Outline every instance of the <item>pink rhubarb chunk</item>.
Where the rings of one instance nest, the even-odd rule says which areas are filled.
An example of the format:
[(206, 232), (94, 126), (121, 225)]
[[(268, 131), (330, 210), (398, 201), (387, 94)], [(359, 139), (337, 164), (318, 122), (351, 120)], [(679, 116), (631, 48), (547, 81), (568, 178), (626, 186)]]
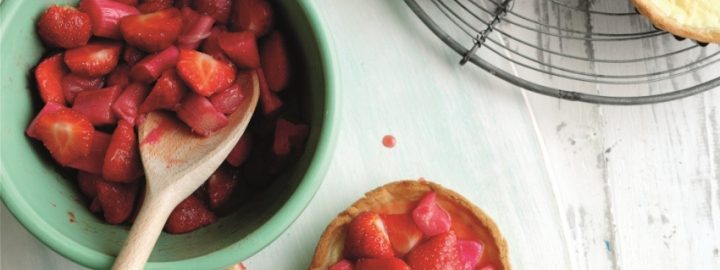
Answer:
[(238, 142), (231, 151), (229, 155), (227, 156), (226, 161), (231, 165), (235, 167), (241, 166), (247, 159), (250, 153), (252, 145), (252, 135), (247, 132), (243, 134)]
[(204, 136), (208, 136), (213, 132), (218, 130), (228, 124), (228, 118), (221, 112), (216, 109), (208, 99), (193, 92), (188, 94), (180, 106), (176, 110), (178, 118), (179, 118), (191, 128), (194, 133)]
[(141, 82), (151, 82), (157, 80), (164, 71), (174, 67), (178, 60), (179, 51), (175, 46), (171, 46), (160, 52), (148, 56), (143, 59), (132, 67), (130, 73), (130, 77), (135, 80)]
[(104, 77), (85, 77), (73, 74), (69, 74), (63, 78), (62, 83), (63, 93), (67, 102), (72, 104), (77, 94), (84, 91), (95, 90), (102, 88), (105, 83)]
[(140, 14), (139, 10), (132, 6), (111, 0), (82, 0), (79, 5), (79, 9), (89, 15), (92, 25), (92, 31), (95, 36), (117, 39), (121, 38), (119, 23), (120, 19), (126, 16)]
[(109, 145), (110, 141), (111, 135), (100, 131), (95, 131), (93, 137), (93, 141), (91, 147), (90, 153), (85, 157), (79, 159), (69, 164), (68, 167), (74, 168), (79, 170), (93, 174), (101, 174), (103, 165), (104, 157)]
[(147, 86), (139, 83), (134, 83), (129, 85), (118, 98), (112, 106), (113, 111), (117, 117), (123, 119), (132, 125), (135, 125), (135, 121), (138, 115), (139, 108), (142, 103), (147, 96), (150, 90)]
[(329, 270), (352, 270), (353, 268), (352, 263), (346, 259), (344, 259), (336, 263), (329, 268)]
[(296, 124), (281, 118), (277, 120), (276, 125), (273, 146), (273, 152), (276, 156), (281, 157), (288, 156), (293, 148), (297, 149), (301, 149), (309, 132), (309, 127), (304, 124)]
[(264, 116), (269, 116), (273, 115), (279, 111), (283, 104), (282, 100), (273, 92), (270, 89), (268, 85), (266, 80), (265, 75), (262, 69), (257, 69), (258, 76), (260, 84), (260, 104), (263, 110)]
[(466, 240), (458, 240), (458, 250), (460, 262), (461, 262), (462, 270), (475, 270), (480, 261), (484, 250), (484, 246), (480, 243), (476, 241)]
[(26, 130), (26, 135), (30, 137), (35, 139), (39, 139), (36, 131), (35, 131), (37, 123), (37, 119), (46, 114), (48, 114), (59, 110), (65, 107), (61, 105), (53, 102), (49, 102), (44, 105), (44, 106), (31, 122)]
[(73, 105), (73, 109), (81, 113), (87, 117), (93, 125), (97, 126), (114, 124), (117, 120), (111, 109), (111, 106), (120, 94), (121, 90), (119, 86), (114, 86), (97, 90), (85, 91), (78, 94)]
[(438, 205), (436, 201), (437, 195), (435, 192), (429, 192), (422, 198), (416, 207), (412, 212), (413, 219), (418, 227), (426, 236), (430, 237), (444, 233), (450, 230), (451, 224), (451, 218), (447, 212)]
[(201, 42), (210, 36), (212, 27), (213, 27), (215, 20), (210, 16), (200, 14), (188, 7), (184, 7), (181, 11), (183, 18), (183, 29), (177, 41), (178, 47), (184, 49), (189, 49), (193, 50), (198, 48)]

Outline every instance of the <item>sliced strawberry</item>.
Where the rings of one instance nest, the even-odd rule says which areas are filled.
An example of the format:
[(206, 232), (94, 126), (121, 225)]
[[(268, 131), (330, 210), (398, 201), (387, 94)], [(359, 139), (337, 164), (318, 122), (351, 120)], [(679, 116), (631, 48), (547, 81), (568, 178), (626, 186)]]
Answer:
[(120, 22), (120, 27), (123, 37), (128, 44), (142, 50), (149, 52), (157, 52), (165, 49), (174, 43), (180, 33), (183, 24), (180, 12), (175, 8), (170, 8), (155, 12), (141, 15), (133, 15), (123, 18)]
[(154, 86), (149, 94), (140, 107), (140, 113), (147, 113), (154, 110), (161, 109), (174, 110), (180, 103), (185, 95), (188, 91), (183, 83), (177, 75), (174, 69), (169, 69), (163, 73)]
[(102, 177), (97, 175), (81, 171), (78, 174), (77, 179), (78, 185), (82, 193), (91, 199), (97, 197), (96, 184), (98, 181), (102, 181)]
[(186, 233), (214, 223), (216, 219), (215, 215), (210, 211), (207, 208), (199, 199), (193, 196), (190, 196), (180, 203), (171, 213), (165, 226), (165, 230), (169, 233), (176, 234)]
[(84, 91), (77, 94), (72, 108), (86, 116), (91, 123), (96, 126), (109, 125), (114, 124), (117, 120), (114, 114), (113, 114), (111, 106), (121, 93), (121, 89), (118, 85), (97, 90)]
[(403, 260), (396, 258), (375, 258), (367, 259), (363, 258), (358, 260), (355, 265), (355, 270), (408, 270), (412, 270)]
[(277, 120), (276, 125), (273, 144), (273, 154), (279, 157), (285, 157), (289, 155), (292, 150), (300, 150), (304, 144), (309, 132), (309, 127), (304, 124), (296, 124), (281, 118)]
[(131, 6), (136, 6), (138, 4), (138, 0), (113, 0), (113, 1), (125, 4)]
[(94, 198), (89, 206), (89, 210), (93, 213), (98, 213), (102, 212), (102, 206), (98, 198), (96, 198), (98, 197)]
[(129, 83), (129, 75), (130, 67), (125, 64), (119, 64), (116, 69), (111, 72), (107, 77), (107, 86), (118, 86), (121, 88), (125, 88)]
[(275, 31), (262, 41), (261, 56), (262, 67), (270, 89), (275, 92), (279, 92), (283, 90), (287, 87), (291, 71), (287, 53), (283, 37), (278, 31)]
[(218, 44), (225, 54), (240, 68), (246, 68), (253, 69), (260, 66), (260, 55), (259, 55), (254, 33), (250, 31), (246, 31), (237, 33), (231, 32), (222, 33), (218, 38)]
[(234, 190), (238, 183), (235, 175), (226, 167), (220, 167), (211, 175), (207, 181), (207, 190), (209, 199), (210, 207), (215, 208), (219, 207), (223, 204), (228, 201)]
[(91, 27), (90, 17), (84, 13), (71, 6), (62, 6), (52, 5), (40, 17), (37, 24), (37, 30), (38, 34), (45, 44), (50, 47), (71, 48), (76, 48), (86, 45), (91, 35)]
[(252, 139), (253, 137), (251, 133), (245, 132), (241, 137), (237, 144), (236, 144), (227, 157), (226, 160), (229, 164), (235, 167), (238, 167), (244, 164), (248, 157), (251, 151), (252, 145)]
[(60, 104), (65, 104), (65, 100), (62, 87), (62, 79), (68, 72), (63, 63), (63, 53), (59, 53), (45, 59), (39, 64), (35, 70), (35, 76), (38, 86), (41, 98), (46, 102), (52, 102)]
[(410, 267), (415, 270), (432, 270), (455, 269), (462, 269), (459, 258), (457, 246), (457, 239), (455, 234), (452, 230), (435, 236), (429, 239), (425, 242), (419, 245), (407, 254), (406, 259), (407, 262)]
[(143, 101), (147, 96), (150, 90), (147, 86), (139, 83), (133, 83), (126, 88), (114, 103), (112, 106), (112, 109), (116, 116), (124, 120), (132, 125), (135, 125), (135, 121), (138, 115), (139, 108)]
[(132, 125), (124, 120), (120, 120), (117, 127), (114, 131), (104, 159), (102, 174), (107, 181), (128, 183), (136, 180), (143, 172), (136, 135)]
[(95, 131), (93, 137), (90, 153), (86, 156), (70, 163), (68, 167), (74, 168), (79, 170), (82, 172), (86, 172), (99, 175), (102, 173), (103, 160), (109, 145), (111, 137), (112, 136), (108, 134), (100, 131)]
[(362, 258), (370, 258), (393, 257), (393, 253), (385, 227), (379, 215), (371, 212), (363, 212), (354, 218), (350, 223), (348, 227), (344, 248), (345, 258), (353, 259)]
[(264, 0), (236, 0), (232, 8), (233, 8), (231, 15), (230, 30), (235, 31), (254, 31), (258, 37), (264, 35), (269, 32), (273, 25), (273, 11), (268, 1)]
[(193, 8), (202, 14), (208, 15), (214, 18), (218, 22), (223, 24), (227, 23), (230, 13), (232, 4), (230, 0), (194, 0), (191, 4)]
[(442, 208), (437, 204), (436, 200), (437, 194), (434, 192), (427, 192), (412, 212), (413, 219), (420, 230), (427, 236), (433, 236), (444, 233), (449, 231), (452, 223), (450, 215)]
[(342, 260), (332, 265), (328, 270), (353, 270), (353, 267), (352, 262), (349, 261), (345, 259)]
[(39, 138), (50, 152), (54, 159), (58, 161), (61, 165), (66, 165), (83, 157), (87, 156), (90, 152), (93, 139), (94, 128), (88, 119), (80, 113), (70, 109), (62, 108), (54, 112), (45, 114), (38, 119), (35, 131)]
[(229, 87), (212, 95), (209, 99), (218, 110), (229, 115), (236, 111), (242, 103), (246, 95), (248, 95), (259, 83), (256, 71), (251, 70), (239, 72), (234, 83)]
[(212, 133), (227, 125), (228, 121), (227, 117), (222, 113), (216, 110), (207, 98), (190, 92), (184, 99), (181, 105), (176, 110), (178, 118), (188, 125), (194, 133), (204, 136), (208, 136)]
[(181, 49), (179, 59), (177, 66), (177, 70), (178, 74), (187, 84), (195, 92), (203, 96), (209, 96), (220, 90), (225, 89), (231, 85), (235, 79), (236, 75), (235, 68), (229, 63), (216, 59), (209, 55), (196, 51)]
[(45, 104), (41, 110), (35, 117), (28, 126), (26, 130), (26, 135), (32, 138), (39, 139), (36, 128), (37, 127), (37, 123), (40, 118), (50, 113), (55, 112), (61, 109), (65, 108), (65, 107), (59, 104), (53, 102), (49, 102)]
[(150, 13), (158, 11), (172, 7), (174, 4), (174, 0), (144, 0), (141, 2), (143, 3), (138, 6), (139, 11), (144, 14)]
[(63, 93), (65, 100), (71, 104), (73, 103), (78, 93), (85, 91), (96, 90), (103, 88), (105, 81), (104, 77), (86, 77), (77, 75), (71, 73), (64, 77), (62, 81), (62, 87)]
[(266, 79), (265, 75), (262, 69), (258, 69), (257, 71), (260, 84), (260, 101), (263, 112), (266, 117), (270, 117), (276, 114), (280, 109), (283, 105), (282, 100), (274, 93), (270, 90), (268, 85)]
[(461, 270), (475, 270), (481, 259), (484, 250), (484, 246), (480, 243), (476, 241), (468, 240), (458, 240), (458, 248), (457, 246), (461, 266)]
[(205, 40), (202, 44), (202, 52), (217, 57), (224, 56), (223, 51), (219, 45), (219, 38), (223, 33), (227, 32), (225, 28), (221, 26), (216, 26), (211, 29), (210, 34)]
[(405, 214), (382, 215), (381, 216), (385, 225), (393, 249), (397, 257), (402, 257), (415, 247), (423, 238), (423, 233), (418, 229), (409, 213), (403, 213)]
[(96, 181), (97, 198), (103, 211), (106, 222), (113, 224), (119, 224), (127, 220), (133, 210), (135, 201), (138, 191), (138, 184), (134, 183), (130, 184), (116, 183), (105, 181)]
[(82, 47), (68, 50), (65, 52), (64, 61), (71, 71), (78, 75), (89, 77), (103, 76), (111, 72), (117, 66), (122, 46), (120, 43), (103, 41), (97, 41), (95, 42), (91, 42)]
[(207, 15), (201, 15), (189, 7), (184, 7), (181, 11), (183, 18), (183, 29), (177, 41), (179, 48), (193, 50), (197, 49), (201, 42), (210, 36), (212, 27), (214, 26), (215, 19)]
[(130, 76), (135, 80), (141, 82), (146, 82), (148, 83), (154, 81), (165, 71), (172, 68), (176, 65), (178, 59), (179, 53), (178, 49), (174, 46), (170, 46), (164, 50), (155, 54), (149, 55), (133, 66), (130, 72)]
[(126, 16), (139, 14), (139, 11), (133, 6), (111, 0), (82, 0), (79, 5), (78, 8), (89, 15), (92, 23), (92, 31), (95, 36), (110, 38), (115, 39), (120, 39), (121, 35), (119, 25), (119, 21)]
[(138, 62), (146, 56), (146, 53), (134, 47), (130, 46), (125, 46), (125, 48), (123, 54), (123, 59), (127, 64), (132, 66), (133, 65)]

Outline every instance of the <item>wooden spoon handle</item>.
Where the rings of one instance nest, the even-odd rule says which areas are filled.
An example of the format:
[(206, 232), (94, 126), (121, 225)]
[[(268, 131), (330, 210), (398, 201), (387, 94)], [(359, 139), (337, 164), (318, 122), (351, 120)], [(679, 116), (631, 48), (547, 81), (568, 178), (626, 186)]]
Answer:
[(152, 252), (154, 246), (158, 239), (167, 220), (175, 205), (162, 200), (146, 200), (145, 201), (134, 223), (127, 239), (112, 268), (114, 270), (142, 270)]

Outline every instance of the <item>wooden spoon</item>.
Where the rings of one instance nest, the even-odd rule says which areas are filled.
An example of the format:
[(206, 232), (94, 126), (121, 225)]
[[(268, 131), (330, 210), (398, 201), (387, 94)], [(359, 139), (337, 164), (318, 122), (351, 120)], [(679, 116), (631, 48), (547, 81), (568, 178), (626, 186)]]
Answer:
[(256, 107), (259, 95), (259, 82), (257, 72), (253, 76), (253, 86), (237, 111), (229, 117), (229, 124), (209, 137), (198, 136), (191, 132), (189, 128), (167, 113), (155, 112), (148, 114), (146, 119), (139, 127), (140, 151), (147, 181), (144, 202), (125, 243), (113, 266), (113, 269), (131, 270), (142, 269), (149, 257), (167, 219), (174, 208), (205, 182), (208, 178), (222, 163), (246, 129)]

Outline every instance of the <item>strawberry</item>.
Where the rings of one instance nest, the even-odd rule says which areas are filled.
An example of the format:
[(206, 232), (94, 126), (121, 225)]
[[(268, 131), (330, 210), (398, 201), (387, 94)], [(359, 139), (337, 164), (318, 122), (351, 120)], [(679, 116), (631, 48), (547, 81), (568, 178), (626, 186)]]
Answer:
[(188, 91), (185, 86), (177, 75), (174, 69), (169, 69), (163, 73), (154, 86), (149, 94), (140, 107), (140, 113), (147, 113), (154, 110), (161, 109), (174, 110), (180, 103), (185, 95)]
[(73, 103), (78, 93), (85, 91), (95, 90), (100, 89), (105, 85), (105, 81), (104, 77), (86, 77), (77, 75), (71, 73), (64, 77), (62, 81), (62, 87), (63, 93), (65, 100), (71, 104)]
[(180, 12), (175, 7), (147, 14), (127, 16), (120, 20), (120, 29), (123, 37), (128, 44), (144, 51), (149, 52), (157, 52), (165, 49), (174, 43), (180, 33), (183, 24)]
[(174, 67), (178, 59), (179, 50), (174, 46), (170, 46), (164, 50), (146, 57), (132, 67), (129, 75), (136, 81), (148, 83), (154, 81), (165, 71)]
[(444, 233), (449, 231), (452, 223), (450, 215), (442, 208), (437, 204), (436, 200), (437, 194), (434, 192), (427, 192), (412, 212), (413, 219), (420, 230), (427, 236), (432, 236)]
[(101, 177), (97, 175), (81, 171), (79, 171), (77, 177), (78, 186), (83, 194), (92, 199), (97, 196), (96, 185), (97, 181), (102, 181)]
[(89, 77), (103, 76), (111, 72), (117, 66), (122, 46), (120, 43), (104, 41), (98, 41), (96, 42), (91, 42), (82, 47), (68, 50), (65, 52), (64, 61), (71, 71), (78, 75)]
[(418, 229), (409, 213), (402, 214), (381, 215), (387, 231), (393, 249), (398, 257), (402, 257), (423, 239), (423, 233)]
[(396, 258), (373, 258), (369, 259), (363, 258), (357, 261), (355, 265), (355, 270), (412, 270), (403, 260)]
[(406, 261), (411, 268), (415, 270), (434, 270), (457, 269), (462, 269), (459, 258), (457, 246), (457, 239), (455, 234), (453, 231), (449, 231), (435, 236), (429, 239), (425, 242), (419, 245), (409, 252), (406, 257)]
[(277, 30), (271, 34), (263, 41), (261, 51), (261, 57), (262, 67), (270, 89), (275, 92), (280, 92), (286, 87), (287, 87), (290, 75), (290, 67), (287, 53), (283, 37)]
[(132, 125), (126, 121), (120, 120), (113, 134), (104, 159), (102, 174), (107, 181), (128, 183), (137, 179), (142, 173), (142, 165), (136, 135)]
[(116, 69), (111, 72), (107, 77), (107, 86), (119, 86), (120, 88), (124, 88), (128, 85), (130, 80), (129, 75), (130, 67), (125, 64), (119, 64)]
[(482, 266), (481, 270), (495, 270), (498, 268), (496, 268), (492, 265), (487, 265), (483, 267)]
[(67, 49), (80, 47), (86, 45), (91, 35), (92, 28), (90, 18), (88, 15), (70, 6), (62, 6), (52, 5), (42, 14), (37, 23), (37, 31), (42, 41), (50, 47), (58, 47)]
[(119, 224), (128, 219), (133, 210), (138, 191), (138, 183), (128, 184), (116, 183), (100, 180), (96, 182), (97, 198), (103, 211), (106, 222), (113, 224)]
[(232, 4), (231, 0), (194, 0), (191, 4), (193, 9), (197, 10), (202, 14), (208, 15), (214, 18), (218, 22), (222, 24), (227, 23), (230, 13)]
[(228, 200), (233, 191), (237, 185), (236, 175), (231, 172), (227, 167), (220, 167), (211, 175), (207, 181), (207, 190), (211, 209), (212, 208), (216, 208), (220, 206)]
[(127, 64), (132, 66), (133, 65), (142, 59), (146, 56), (146, 53), (141, 51), (138, 49), (134, 47), (130, 46), (125, 46), (125, 48), (123, 54), (123, 59)]
[(141, 2), (143, 3), (138, 6), (139, 11), (144, 14), (150, 13), (158, 11), (172, 7), (174, 4), (174, 0), (144, 0)]
[(250, 91), (259, 84), (259, 80), (255, 71), (251, 70), (249, 71), (242, 71), (237, 74), (235, 82), (229, 87), (212, 95), (209, 99), (218, 110), (229, 115), (236, 111), (242, 103), (246, 95), (249, 95)]
[(61, 165), (66, 165), (83, 157), (87, 156), (90, 152), (93, 139), (94, 128), (88, 119), (80, 113), (68, 108), (62, 108), (54, 112), (45, 114), (38, 119), (35, 130), (39, 138), (50, 152), (54, 159), (58, 161)]
[(208, 136), (212, 133), (227, 125), (228, 121), (227, 117), (216, 109), (208, 99), (194, 93), (189, 93), (184, 99), (180, 106), (176, 110), (178, 118), (188, 125), (192, 130), (195, 133), (202, 136)]
[(50, 113), (55, 112), (65, 107), (59, 104), (53, 102), (49, 102), (45, 104), (41, 110), (35, 117), (28, 126), (26, 130), (26, 135), (32, 138), (39, 139), (36, 128), (38, 120), (45, 115)]
[(138, 115), (139, 108), (143, 101), (149, 93), (150, 89), (146, 86), (142, 84), (138, 83), (133, 83), (127, 87), (117, 99), (112, 106), (112, 109), (116, 116), (124, 120), (132, 125), (135, 125), (135, 121)]
[(209, 55), (196, 51), (181, 49), (179, 59), (177, 65), (177, 70), (178, 74), (187, 84), (190, 88), (198, 94), (204, 96), (209, 96), (220, 90), (225, 89), (231, 85), (235, 79), (236, 75), (235, 68), (229, 63), (216, 59)]
[(348, 226), (344, 249), (345, 258), (351, 259), (366, 258), (370, 258), (393, 257), (393, 253), (385, 227), (379, 215), (371, 212), (363, 212), (353, 219)]
[(165, 226), (165, 230), (169, 233), (174, 234), (179, 234), (189, 232), (208, 225), (215, 222), (216, 218), (212, 212), (208, 210), (201, 200), (191, 195), (180, 203), (172, 212), (169, 217)]
[(254, 33), (250, 31), (236, 33), (232, 32), (221, 33), (218, 37), (218, 44), (224, 53), (240, 68), (254, 69), (260, 66), (260, 55), (259, 55)]
[(121, 93), (121, 88), (117, 86), (110, 87), (97, 90), (85, 91), (78, 93), (72, 108), (86, 116), (94, 126), (110, 125), (115, 123), (117, 119), (113, 113), (111, 106)]
[(250, 153), (252, 145), (252, 134), (246, 131), (241, 137), (237, 144), (234, 147), (229, 154), (226, 159), (227, 162), (234, 167), (238, 167), (242, 165), (247, 159)]
[(304, 124), (296, 124), (281, 118), (276, 121), (276, 125), (272, 150), (274, 155), (280, 157), (285, 157), (289, 155), (292, 150), (300, 150), (304, 144), (309, 132), (309, 127)]
[(260, 101), (263, 112), (266, 117), (270, 117), (276, 114), (280, 109), (283, 105), (282, 100), (274, 93), (270, 89), (266, 80), (265, 74), (261, 68), (257, 70), (260, 86)]
[(92, 31), (95, 36), (110, 38), (115, 39), (120, 39), (121, 35), (119, 25), (119, 21), (126, 16), (139, 14), (139, 11), (131, 5), (128, 5), (119, 1), (107, 0), (82, 0), (79, 4), (78, 8), (83, 12), (88, 14), (92, 23)]
[(353, 266), (351, 262), (345, 259), (342, 260), (332, 265), (328, 270), (353, 270)]
[(82, 172), (86, 172), (99, 175), (102, 173), (102, 169), (104, 157), (108, 148), (109, 142), (110, 144), (111, 135), (98, 131), (94, 131), (93, 139), (90, 152), (87, 156), (74, 161), (67, 165), (72, 168), (80, 170)]
[(273, 24), (273, 11), (268, 1), (264, 0), (236, 0), (232, 8), (230, 23), (230, 30), (235, 31), (252, 31), (256, 33), (256, 36), (262, 36), (269, 32)]
[(184, 7), (181, 11), (183, 18), (183, 29), (177, 41), (179, 48), (194, 50), (197, 49), (201, 42), (205, 39), (210, 36), (212, 27), (213, 27), (215, 20), (211, 16), (205, 15), (201, 15), (189, 7)]
[(458, 240), (458, 248), (457, 246), (461, 266), (461, 270), (475, 270), (481, 259), (484, 250), (484, 246), (480, 243), (476, 241), (468, 240)]
[(223, 34), (227, 32), (225, 28), (221, 26), (216, 26), (211, 29), (210, 34), (205, 40), (202, 45), (202, 49), (201, 49), (204, 53), (218, 57), (224, 56), (223, 50), (220, 48), (219, 41), (219, 37)]
[(63, 63), (63, 53), (59, 53), (45, 59), (39, 64), (35, 70), (35, 78), (37, 82), (41, 98), (46, 102), (52, 102), (60, 104), (65, 104), (65, 100), (62, 89), (62, 78), (68, 73), (66, 68)]

